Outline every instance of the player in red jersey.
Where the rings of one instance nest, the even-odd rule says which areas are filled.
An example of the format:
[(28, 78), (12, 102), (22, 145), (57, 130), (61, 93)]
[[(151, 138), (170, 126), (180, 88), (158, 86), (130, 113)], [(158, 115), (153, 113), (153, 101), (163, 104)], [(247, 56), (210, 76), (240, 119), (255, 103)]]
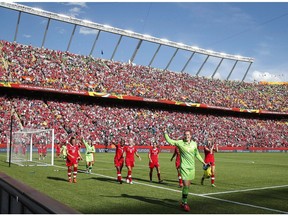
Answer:
[(125, 154), (125, 163), (128, 170), (127, 176), (126, 178), (126, 182), (132, 184), (133, 184), (132, 179), (132, 170), (134, 166), (135, 161), (134, 157), (134, 153), (141, 161), (141, 158), (137, 152), (137, 150), (135, 146), (134, 147), (134, 142), (132, 138), (130, 138), (129, 141), (129, 146), (125, 146), (124, 150)]
[(183, 182), (180, 170), (180, 165), (181, 161), (179, 149), (176, 146), (173, 154), (170, 160), (171, 160), (171, 162), (176, 155), (175, 164), (178, 176), (179, 183), (179, 187), (182, 188), (183, 186)]
[(153, 171), (154, 167), (156, 168), (158, 180), (159, 183), (162, 183), (163, 181), (160, 176), (160, 172), (159, 157), (160, 149), (158, 147), (156, 142), (153, 142), (152, 147), (149, 151), (148, 153), (149, 163), (150, 173), (149, 171), (150, 182), (152, 182)]
[(55, 144), (56, 156), (58, 158), (59, 158), (61, 153), (61, 149), (60, 144)]
[(44, 160), (47, 155), (47, 144), (44, 144), (42, 147), (42, 152), (43, 158)]
[(78, 161), (79, 159), (83, 160), (83, 159), (80, 152), (79, 147), (77, 144), (76, 138), (75, 137), (71, 137), (70, 139), (70, 143), (67, 144), (67, 152), (66, 165), (68, 168), (68, 182), (72, 183), (72, 166), (73, 168), (73, 183), (75, 183), (78, 181), (76, 180), (78, 169)]
[[(204, 158), (204, 160), (206, 164), (210, 164), (211, 168), (211, 185), (212, 187), (216, 187), (214, 183), (215, 183), (215, 163), (214, 152), (218, 152), (218, 144), (214, 144), (213, 140), (210, 137), (207, 141), (207, 142), (204, 147), (205, 160)], [(205, 176), (204, 174), (201, 180), (201, 183), (203, 186), (204, 182)]]
[(13, 144), (13, 150), (16, 157), (17, 157), (20, 149), (20, 144)]
[(22, 143), (21, 149), (22, 151), (22, 155), (25, 156), (26, 155), (27, 147), (25, 143)]
[(124, 158), (123, 153), (124, 155), (124, 149), (125, 141), (126, 140), (122, 139), (119, 141), (121, 142), (116, 145), (116, 150), (114, 158), (114, 164), (116, 168), (117, 174), (117, 180), (121, 185), (122, 183), (122, 178), (121, 174), (124, 163)]
[(45, 152), (44, 148), (44, 144), (40, 143), (38, 146), (38, 152), (39, 160), (44, 160), (45, 156), (44, 158), (44, 150)]

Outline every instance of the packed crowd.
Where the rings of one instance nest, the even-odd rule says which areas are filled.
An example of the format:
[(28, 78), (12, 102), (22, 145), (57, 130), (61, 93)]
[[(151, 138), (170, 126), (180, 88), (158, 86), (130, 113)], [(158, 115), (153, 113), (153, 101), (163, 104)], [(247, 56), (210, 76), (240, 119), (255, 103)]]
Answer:
[(40, 48), (4, 41), (0, 41), (0, 81), (9, 82), (13, 82), (43, 87), (52, 87), (58, 89), (82, 90), (113, 93), (157, 99), (165, 99), (178, 101), (193, 102), (225, 107), (234, 107), (246, 109), (258, 109), (284, 112), (288, 112), (288, 85), (263, 85), (256, 83), (241, 83), (237, 81), (225, 81), (196, 76), (192, 76), (186, 73), (179, 73), (168, 71), (164, 71), (159, 69), (101, 59), (94, 59), (93, 57), (78, 55), (69, 52), (65, 52)]
[(177, 139), (183, 135), (183, 131), (188, 128), (192, 130), (193, 139), (201, 145), (208, 136), (213, 136), (219, 146), (243, 147), (288, 147), (288, 126), (285, 121), (269, 120), (265, 120), (253, 118), (244, 118), (229, 116), (221, 116), (202, 114), (198, 114), (189, 112), (185, 113), (177, 111), (166, 111), (157, 109), (137, 108), (91, 104), (77, 103), (49, 100), (34, 100), (22, 97), (16, 98), (0, 97), (1, 130), (0, 139), (1, 143), (7, 143), (7, 136), (6, 132), (9, 131), (11, 107), (14, 107), (15, 113), (14, 123), (16, 128), (27, 128), (48, 129), (55, 128), (55, 143), (62, 143), (67, 141), (72, 136), (84, 137), (86, 139), (91, 138), (95, 144), (118, 143), (120, 138), (124, 137), (128, 138), (133, 137), (138, 145), (150, 145), (154, 140), (163, 145), (167, 145), (163, 136), (163, 131), (167, 126), (171, 131), (171, 137)]

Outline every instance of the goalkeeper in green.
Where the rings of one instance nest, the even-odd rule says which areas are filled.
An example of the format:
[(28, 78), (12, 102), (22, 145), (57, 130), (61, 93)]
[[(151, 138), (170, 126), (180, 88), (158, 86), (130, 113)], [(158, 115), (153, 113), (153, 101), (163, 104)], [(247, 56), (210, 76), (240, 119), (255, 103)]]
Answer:
[(172, 145), (176, 146), (179, 148), (181, 161), (180, 170), (183, 181), (184, 186), (182, 189), (182, 199), (181, 208), (188, 212), (190, 209), (189, 205), (187, 203), (187, 199), (191, 182), (195, 177), (195, 157), (204, 165), (206, 165), (203, 159), (199, 153), (196, 142), (191, 140), (191, 133), (189, 130), (185, 131), (183, 140), (174, 140), (170, 138), (166, 130), (164, 133), (164, 136), (167, 142)]
[(90, 139), (87, 141), (84, 140), (84, 138), (82, 138), (82, 141), (86, 148), (86, 154), (85, 152), (86, 160), (86, 173), (91, 174), (93, 165), (94, 165), (95, 157), (94, 159), (95, 148)]

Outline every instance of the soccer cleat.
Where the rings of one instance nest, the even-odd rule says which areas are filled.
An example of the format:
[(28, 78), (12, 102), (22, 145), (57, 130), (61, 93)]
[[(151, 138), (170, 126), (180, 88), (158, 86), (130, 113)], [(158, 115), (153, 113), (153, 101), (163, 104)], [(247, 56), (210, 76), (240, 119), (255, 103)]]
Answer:
[(71, 183), (72, 183), (72, 179), (68, 179), (68, 182)]
[(130, 183), (131, 184), (133, 184), (132, 180)]
[(74, 177), (73, 182), (73, 183), (77, 183), (77, 181)]
[(189, 212), (190, 210), (190, 208), (188, 204), (186, 203), (181, 203), (180, 207), (184, 209), (184, 211)]
[(211, 184), (212, 187), (216, 187), (216, 185), (215, 184)]
[(162, 178), (160, 181), (159, 179), (159, 183), (163, 183), (163, 182)]
[(119, 183), (122, 184), (123, 183), (122, 180), (119, 180)]
[(126, 181), (129, 185), (130, 182), (129, 179), (126, 179)]

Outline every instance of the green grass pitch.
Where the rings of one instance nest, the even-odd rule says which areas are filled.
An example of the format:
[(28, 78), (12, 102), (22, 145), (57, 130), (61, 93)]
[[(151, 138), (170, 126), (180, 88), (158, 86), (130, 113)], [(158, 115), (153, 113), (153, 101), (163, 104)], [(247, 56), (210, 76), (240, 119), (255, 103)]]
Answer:
[[(55, 158), (55, 166), (26, 166), (22, 167), (12, 164), (10, 168), (6, 162), (6, 154), (0, 153), (0, 171), (5, 173), (14, 178), (85, 214), (179, 214), (186, 213), (178, 206), (181, 199), (181, 190), (178, 185), (175, 163), (170, 161), (172, 154), (168, 153), (160, 153), (161, 176), (164, 180), (163, 185), (157, 182), (156, 170), (154, 170), (153, 177), (154, 182), (150, 183), (147, 153), (140, 153), (142, 161), (137, 160), (132, 175), (134, 182), (133, 186), (126, 183), (120, 184), (116, 182), (116, 170), (113, 163), (114, 153), (97, 153), (95, 163), (92, 174), (78, 173), (77, 177), (78, 183), (67, 183), (67, 170), (64, 159)], [(189, 190), (188, 201), (191, 208), (190, 214), (275, 214), (288, 213), (288, 153), (216, 153), (216, 188), (211, 187), (210, 180), (206, 179), (203, 186), (199, 183), (203, 173), (201, 164), (196, 160), (196, 176)], [(80, 170), (85, 170), (85, 162), (81, 161), (79, 165)], [(124, 181), (127, 174), (127, 170), (124, 166), (122, 173)]]

